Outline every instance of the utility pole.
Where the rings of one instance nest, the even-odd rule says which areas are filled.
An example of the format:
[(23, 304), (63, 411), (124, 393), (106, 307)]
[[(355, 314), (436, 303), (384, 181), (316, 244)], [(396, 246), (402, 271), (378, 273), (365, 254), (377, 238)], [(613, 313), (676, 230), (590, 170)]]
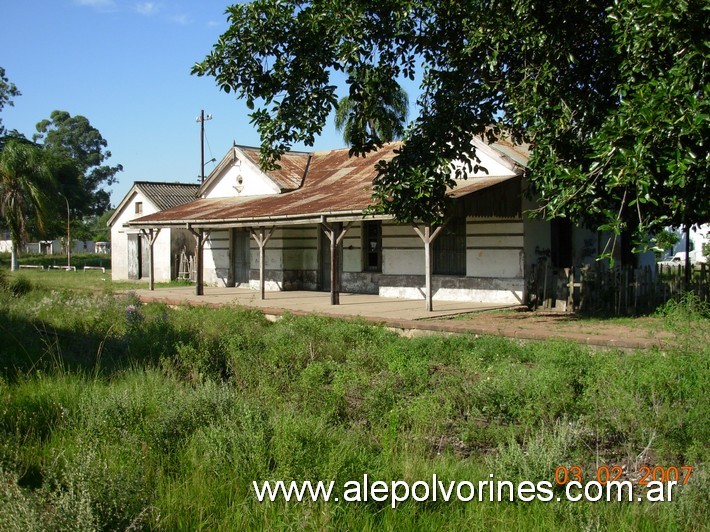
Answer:
[(200, 116), (196, 118), (196, 122), (200, 122), (200, 135), (201, 157), (201, 162), (200, 171), (201, 183), (204, 183), (205, 178), (204, 173), (204, 168), (205, 164), (204, 157), (204, 122), (212, 119), (212, 114), (205, 115), (204, 110), (201, 110)]
[[(204, 235), (203, 231), (193, 229), (188, 226), (188, 229), (194, 234), (196, 241), (195, 257), (196, 279), (196, 295), (200, 296), (203, 295), (203, 257)], [(201, 153), (200, 176), (200, 183), (204, 183), (205, 178), (204, 173), (205, 162), (204, 159), (204, 122), (212, 119), (212, 115), (205, 115), (204, 110), (201, 110), (200, 116), (196, 118), (196, 122), (200, 122), (200, 141)]]

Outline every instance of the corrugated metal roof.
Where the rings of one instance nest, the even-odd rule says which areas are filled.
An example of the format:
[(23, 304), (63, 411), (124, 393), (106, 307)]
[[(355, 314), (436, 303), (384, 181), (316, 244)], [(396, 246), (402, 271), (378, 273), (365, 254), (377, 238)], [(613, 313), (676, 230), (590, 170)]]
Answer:
[(513, 160), (514, 162), (523, 167), (527, 167), (530, 156), (529, 144), (519, 144), (521, 145), (514, 144), (508, 139), (500, 139), (489, 145), (499, 153)]
[(375, 166), (378, 161), (391, 159), (398, 144), (391, 144), (365, 157), (350, 157), (347, 149), (311, 153), (307, 174), (300, 189), (280, 194), (256, 197), (201, 199), (181, 206), (140, 218), (134, 221), (139, 224), (157, 223), (204, 222), (224, 222), (267, 217), (289, 217), (340, 212), (359, 212), (370, 206), (372, 181), (376, 173)]
[[(338, 214), (342, 216), (360, 213), (372, 204), (372, 182), (377, 173), (375, 166), (379, 161), (392, 160), (400, 143), (391, 143), (365, 157), (350, 157), (348, 149), (344, 149), (306, 154), (295, 154), (282, 162), (283, 179), (291, 179), (293, 184), (298, 178), (300, 189), (269, 196), (201, 199), (131, 221), (131, 225), (218, 224), (241, 223), (251, 220), (302, 218)], [(455, 199), (509, 179), (516, 176), (471, 177), (449, 193)], [(258, 165), (259, 150), (239, 148)]]
[[(288, 152), (283, 154), (279, 161), (280, 169), (265, 172), (283, 191), (290, 190), (295, 190), (299, 188), (303, 181), (311, 154), (304, 152)], [(260, 149), (252, 147), (236, 146), (254, 165), (260, 166)]]
[(145, 196), (153, 202), (158, 209), (164, 210), (173, 208), (195, 200), (199, 186), (198, 184), (175, 183), (140, 181), (133, 183)]

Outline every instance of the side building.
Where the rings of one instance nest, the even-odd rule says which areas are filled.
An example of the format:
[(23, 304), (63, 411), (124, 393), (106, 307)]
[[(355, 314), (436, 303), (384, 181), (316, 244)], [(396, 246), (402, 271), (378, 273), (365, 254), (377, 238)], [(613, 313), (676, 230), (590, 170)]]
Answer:
[[(176, 207), (195, 200), (199, 186), (195, 184), (136, 181), (119, 205), (107, 223), (111, 232), (111, 263), (113, 280), (149, 278), (149, 232), (126, 226), (128, 222), (134, 219)], [(195, 240), (189, 232), (179, 227), (171, 227), (159, 232), (154, 243), (154, 273), (156, 281), (166, 282), (178, 276), (181, 255), (189, 256), (194, 254)]]

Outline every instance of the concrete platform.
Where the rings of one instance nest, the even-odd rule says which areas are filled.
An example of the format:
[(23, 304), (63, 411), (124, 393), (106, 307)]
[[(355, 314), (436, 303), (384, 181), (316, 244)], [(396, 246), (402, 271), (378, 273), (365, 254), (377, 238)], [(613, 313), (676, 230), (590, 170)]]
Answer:
[(296, 314), (309, 313), (342, 317), (361, 317), (371, 321), (385, 321), (397, 320), (407, 321), (439, 318), (480, 311), (506, 308), (510, 306), (467, 302), (433, 300), (433, 312), (426, 311), (424, 300), (386, 298), (375, 295), (340, 293), (340, 305), (330, 305), (330, 292), (304, 291), (293, 291), (267, 292), (263, 301), (258, 291), (242, 288), (224, 288), (204, 287), (204, 296), (196, 296), (194, 287), (175, 287), (173, 288), (160, 288), (153, 291), (142, 289), (134, 291), (142, 301), (152, 301), (175, 305), (184, 304), (213, 306), (236, 305), (259, 308), (266, 314), (281, 315), (285, 310)]

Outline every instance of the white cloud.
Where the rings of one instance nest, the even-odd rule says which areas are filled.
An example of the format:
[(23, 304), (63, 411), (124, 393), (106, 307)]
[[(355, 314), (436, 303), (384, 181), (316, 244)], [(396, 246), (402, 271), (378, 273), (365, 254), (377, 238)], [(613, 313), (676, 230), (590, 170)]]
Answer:
[(136, 4), (135, 9), (138, 13), (145, 16), (149, 16), (154, 14), (158, 12), (160, 8), (158, 4), (154, 2), (144, 2)]
[(169, 1), (163, 0), (152, 1), (150, 0), (73, 0), (74, 4), (79, 6), (91, 8), (100, 12), (131, 12), (144, 17), (149, 17), (162, 14), (162, 20), (184, 26), (194, 23), (192, 18), (188, 13), (176, 11), (179, 8)]
[(182, 25), (186, 25), (190, 23), (191, 21), (189, 16), (185, 14), (178, 14), (180, 15), (175, 15), (170, 18), (171, 21), (178, 24)]
[(83, 6), (90, 7), (94, 8), (98, 10), (110, 10), (115, 9), (116, 5), (114, 0), (74, 0), (77, 5)]

